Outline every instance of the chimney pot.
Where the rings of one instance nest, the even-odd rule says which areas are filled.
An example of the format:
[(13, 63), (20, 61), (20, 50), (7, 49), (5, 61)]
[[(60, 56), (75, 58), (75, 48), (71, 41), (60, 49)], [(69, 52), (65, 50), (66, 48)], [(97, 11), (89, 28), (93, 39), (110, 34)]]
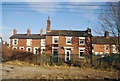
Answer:
[(13, 31), (13, 35), (17, 34), (17, 30), (15, 28)]
[(29, 28), (27, 31), (27, 35), (30, 35), (31, 32)]
[(42, 28), (40, 31), (40, 36), (42, 36), (44, 32)]
[(109, 38), (109, 32), (107, 31), (106, 30), (104, 36), (107, 38)]

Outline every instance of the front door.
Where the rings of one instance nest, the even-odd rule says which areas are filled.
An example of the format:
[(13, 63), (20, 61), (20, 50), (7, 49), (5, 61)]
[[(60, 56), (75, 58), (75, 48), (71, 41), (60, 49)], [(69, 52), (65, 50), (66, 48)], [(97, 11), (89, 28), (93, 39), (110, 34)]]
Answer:
[(66, 62), (70, 60), (71, 49), (70, 51), (70, 49), (66, 49), (65, 52), (65, 60)]

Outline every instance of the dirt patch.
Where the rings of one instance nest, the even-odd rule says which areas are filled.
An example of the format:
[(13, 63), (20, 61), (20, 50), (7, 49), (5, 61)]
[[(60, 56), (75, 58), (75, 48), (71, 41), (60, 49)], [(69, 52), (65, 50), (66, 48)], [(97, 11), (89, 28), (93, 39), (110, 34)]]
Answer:
[(118, 72), (116, 71), (104, 71), (96, 70), (85, 68), (70, 67), (68, 66), (64, 67), (66, 66), (58, 66), (60, 67), (56, 66), (52, 67), (48, 66), (23, 66), (13, 65), (3, 64), (2, 67), (2, 78), (5, 79), (102, 79), (106, 78), (117, 79), (118, 77)]

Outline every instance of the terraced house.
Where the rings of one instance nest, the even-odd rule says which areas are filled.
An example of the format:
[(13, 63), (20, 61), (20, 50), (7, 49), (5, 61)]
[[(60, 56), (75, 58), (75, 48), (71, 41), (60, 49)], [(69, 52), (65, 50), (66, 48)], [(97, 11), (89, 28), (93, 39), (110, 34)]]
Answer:
[(93, 54), (97, 55), (108, 54), (115, 53), (113, 54), (118, 53), (117, 44), (118, 46), (118, 37), (110, 36), (109, 37), (109, 32), (107, 31), (105, 31), (104, 36), (93, 36), (92, 39), (92, 43), (93, 49), (92, 50)]
[(92, 40), (91, 29), (88, 28), (84, 31), (65, 30), (51, 30), (51, 26), (50, 26), (51, 24), (50, 17), (48, 17), (46, 30), (46, 34), (45, 35), (42, 29), (40, 30), (40, 34), (31, 34), (31, 33), (30, 29), (27, 30), (27, 34), (17, 34), (17, 33), (16, 29), (13, 30), (13, 34), (10, 38), (10, 42), (9, 47), (13, 48), (11, 49), (15, 49), (31, 52), (35, 54), (50, 54), (54, 55), (63, 54), (64, 56), (64, 60), (66, 61), (71, 59), (73, 53), (74, 54), (79, 54), (78, 57), (78, 58), (82, 58), (83, 56), (83, 54), (91, 54), (92, 50)]

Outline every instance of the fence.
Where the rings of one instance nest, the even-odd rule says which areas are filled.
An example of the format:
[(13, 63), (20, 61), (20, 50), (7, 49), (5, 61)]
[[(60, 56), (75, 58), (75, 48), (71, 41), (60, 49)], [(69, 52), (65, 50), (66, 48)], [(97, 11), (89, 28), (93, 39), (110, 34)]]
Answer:
[(50, 58), (50, 62), (59, 63), (65, 62), (73, 64), (71, 63), (82, 63), (86, 64), (90, 63), (90, 60), (92, 60), (93, 64), (100, 63), (98, 64), (104, 63), (108, 63), (109, 64), (113, 62), (118, 63), (120, 63), (120, 55), (119, 54), (115, 54), (101, 55), (95, 55), (93, 53), (90, 57), (90, 55), (85, 55), (81, 57), (79, 57), (79, 54), (70, 54), (70, 58), (69, 56), (70, 60), (65, 60), (66, 56), (65, 58), (65, 54), (59, 54), (55, 56), (51, 55)]

